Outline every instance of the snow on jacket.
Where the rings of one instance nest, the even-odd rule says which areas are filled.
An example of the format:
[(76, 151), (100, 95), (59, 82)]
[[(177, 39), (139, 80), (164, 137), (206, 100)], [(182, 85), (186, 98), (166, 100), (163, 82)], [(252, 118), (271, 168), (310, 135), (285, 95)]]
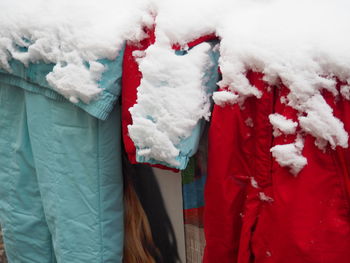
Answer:
[[(0, 82), (11, 85), (18, 86), (29, 91), (41, 94), (52, 99), (61, 101), (66, 99), (61, 94), (54, 90), (45, 77), (52, 71), (54, 64), (36, 63), (30, 63), (27, 67), (20, 62), (14, 59), (9, 62), (12, 74), (7, 72), (7, 71), (0, 69)], [(98, 83), (99, 87), (103, 90), (97, 99), (93, 100), (89, 103), (85, 103), (81, 101), (76, 102), (75, 104), (93, 116), (100, 119), (105, 120), (113, 108), (119, 96), (121, 89), (122, 65), (124, 47), (118, 56), (115, 60), (100, 60), (100, 62), (109, 69), (103, 73)]]
[[(172, 168), (185, 169), (189, 159), (196, 151), (204, 122), (203, 118), (209, 113), (210, 103), (209, 95), (215, 90), (218, 79), (217, 63), (218, 59), (217, 45), (217, 38), (213, 35), (209, 35), (188, 43), (185, 50), (180, 46), (167, 43), (163, 46), (155, 42), (154, 30), (147, 30), (150, 37), (139, 44), (127, 46), (125, 54), (123, 69), (123, 92), (122, 99), (123, 129), (124, 143), (131, 162), (144, 162), (164, 168), (168, 166)], [(166, 76), (175, 70), (179, 81), (172, 81)], [(205, 42), (209, 43), (201, 50), (197, 52), (195, 47)], [(152, 59), (142, 61), (146, 54)], [(139, 70), (139, 65), (143, 71), (144, 77)], [(187, 75), (183, 75), (185, 71), (190, 71)], [(163, 56), (163, 61), (158, 57)], [(176, 62), (176, 69), (173, 68)]]

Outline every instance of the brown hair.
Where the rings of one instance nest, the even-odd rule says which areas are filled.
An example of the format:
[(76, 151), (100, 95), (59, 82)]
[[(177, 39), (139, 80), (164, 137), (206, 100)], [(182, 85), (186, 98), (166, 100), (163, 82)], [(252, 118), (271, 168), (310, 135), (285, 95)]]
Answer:
[(153, 240), (151, 230), (148, 219), (137, 195), (133, 186), (131, 178), (126, 174), (124, 177), (124, 205), (125, 209), (124, 218), (125, 225), (124, 248), (124, 254), (123, 263), (155, 263), (157, 256), (159, 259), (159, 251), (155, 246)]

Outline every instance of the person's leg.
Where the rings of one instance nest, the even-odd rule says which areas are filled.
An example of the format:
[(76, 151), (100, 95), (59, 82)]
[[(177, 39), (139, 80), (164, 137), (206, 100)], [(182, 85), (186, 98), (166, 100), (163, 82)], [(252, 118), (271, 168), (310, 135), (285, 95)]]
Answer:
[(120, 157), (120, 125), (119, 106), (114, 110), (107, 121), (101, 121), (89, 115), (69, 102), (57, 102), (33, 93), (26, 93), (29, 130), (29, 134), (33, 147), (33, 153), (38, 175), (38, 179), (48, 224), (53, 237), (54, 249), (58, 263), (84, 263), (88, 262), (101, 263), (116, 263), (122, 261), (123, 241), (123, 190)]
[(41, 199), (41, 195), (38, 186), (35, 167), (33, 159), (30, 140), (28, 135), (27, 120), (27, 114), (25, 106), (25, 93), (22, 89), (4, 84), (0, 84), (0, 193), (0, 221), (4, 235), (5, 247), (9, 263), (51, 263), (55, 262), (52, 246), (51, 237), (45, 219)]

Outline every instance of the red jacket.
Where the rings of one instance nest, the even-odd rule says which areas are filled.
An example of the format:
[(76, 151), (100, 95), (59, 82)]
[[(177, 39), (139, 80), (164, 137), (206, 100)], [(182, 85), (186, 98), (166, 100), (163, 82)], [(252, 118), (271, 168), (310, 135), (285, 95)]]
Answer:
[[(209, 136), (209, 147), (208, 176), (205, 193), (205, 228), (207, 245), (203, 262), (276, 263), (341, 263), (350, 262), (350, 150), (337, 147), (334, 151), (329, 147), (323, 152), (315, 146), (313, 136), (306, 135), (304, 148), (302, 153), (307, 159), (308, 163), (295, 178), (287, 168), (280, 166), (271, 155), (270, 150), (274, 145), (290, 143), (296, 139), (294, 135), (274, 137), (268, 116), (273, 113), (278, 113), (290, 119), (296, 120), (297, 111), (281, 103), (280, 98), (288, 94), (289, 90), (282, 85), (278, 87), (270, 87), (262, 81), (262, 74), (251, 72), (247, 74), (251, 83), (264, 93), (262, 98), (249, 97), (241, 108), (237, 105), (215, 106), (213, 113)], [(342, 97), (335, 99), (331, 93), (324, 92), (323, 96), (334, 111), (334, 115), (344, 122), (346, 131), (350, 132), (350, 102)], [(253, 125), (247, 125), (247, 119), (251, 119)]]

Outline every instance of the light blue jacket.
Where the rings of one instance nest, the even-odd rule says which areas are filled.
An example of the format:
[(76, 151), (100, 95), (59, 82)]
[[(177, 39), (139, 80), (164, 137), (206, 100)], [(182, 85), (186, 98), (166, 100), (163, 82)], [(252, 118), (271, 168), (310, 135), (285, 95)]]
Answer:
[[(101, 94), (97, 99), (90, 102), (89, 104), (79, 101), (76, 105), (91, 115), (99, 119), (104, 120), (108, 117), (120, 94), (121, 90), (122, 64), (124, 51), (124, 47), (119, 53), (116, 59), (112, 61), (106, 59), (98, 60), (108, 68), (102, 75), (102, 77), (99, 82), (99, 87), (103, 90)], [(0, 81), (6, 84), (18, 86), (29, 91), (41, 94), (52, 99), (61, 101), (66, 100), (63, 96), (58, 93), (50, 86), (46, 80), (46, 75), (52, 71), (54, 64), (36, 63), (37, 64), (31, 63), (27, 67), (17, 60), (11, 60), (10, 65), (13, 72), (10, 73), (0, 68)]]

